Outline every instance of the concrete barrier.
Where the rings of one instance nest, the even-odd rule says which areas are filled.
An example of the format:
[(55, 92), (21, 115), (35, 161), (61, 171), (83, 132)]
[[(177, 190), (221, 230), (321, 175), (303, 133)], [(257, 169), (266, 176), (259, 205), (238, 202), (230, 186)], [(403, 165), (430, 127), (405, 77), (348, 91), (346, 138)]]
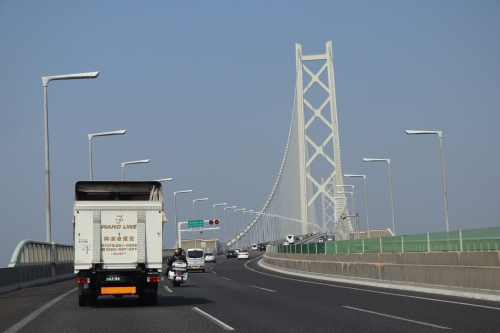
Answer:
[(401, 282), (461, 288), (475, 290), (500, 291), (500, 251), (489, 252), (456, 252), (434, 253), (392, 253), (370, 254), (330, 254), (326, 255), (304, 254), (289, 254), (267, 253), (264, 257), (264, 261), (268, 264), (283, 268), (299, 271), (349, 277), (355, 277), (394, 282)]

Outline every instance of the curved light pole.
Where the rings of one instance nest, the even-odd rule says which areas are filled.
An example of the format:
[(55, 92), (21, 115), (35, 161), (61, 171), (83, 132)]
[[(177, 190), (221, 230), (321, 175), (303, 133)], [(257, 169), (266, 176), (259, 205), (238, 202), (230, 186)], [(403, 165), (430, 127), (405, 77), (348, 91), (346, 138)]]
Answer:
[[(245, 219), (244, 214), (248, 212), (252, 212), (255, 210), (247, 210), (242, 212), (243, 220), (243, 226), (245, 226)], [(248, 232), (249, 231), (245, 231), (245, 244), (246, 242), (246, 236)]]
[(447, 194), (445, 178), (444, 159), (443, 152), (442, 135), (442, 131), (426, 131), (410, 130), (406, 130), (407, 135), (416, 134), (418, 135), (423, 134), (436, 134), (439, 136), (440, 144), (441, 165), (442, 169), (442, 179), (443, 185), (444, 201), (445, 209), (446, 227), (446, 231), (449, 232), (449, 226), (448, 209)]
[(121, 135), (125, 134), (127, 130), (121, 130), (117, 131), (103, 132), (100, 133), (88, 134), (89, 146), (89, 150), (90, 170), (90, 179), (91, 181), (93, 180), (93, 176), (92, 157), (92, 139), (93, 137), (102, 136)]
[(121, 163), (122, 169), (122, 181), (126, 180), (125, 179), (124, 172), (124, 166), (130, 164), (134, 164), (149, 163), (150, 159), (146, 159), (144, 160), (140, 160), (127, 162), (123, 162)]
[(50, 190), (50, 174), (49, 151), (48, 117), (48, 92), (47, 90), (49, 82), (55, 80), (67, 80), (78, 79), (97, 78), (99, 74), (99, 70), (95, 72), (91, 72), (72, 74), (52, 76), (48, 76), (42, 77), (42, 80), (44, 92), (44, 118), (45, 140), (45, 172), (46, 194), (46, 238), (47, 242), (51, 242), (51, 213)]
[(392, 216), (392, 221), (393, 225), (394, 235), (396, 235), (395, 219), (394, 214), (393, 191), (392, 193), (392, 180), (390, 164), (391, 159), (383, 159), (367, 158), (363, 158), (364, 163), (365, 162), (387, 162), (388, 166), (389, 173), (390, 191), (391, 202)]
[[(220, 204), (215, 204), (213, 205), (214, 215), (214, 222), (215, 224), (216, 216), (215, 207), (218, 206), (224, 206), (228, 204), (226, 203), (218, 203)], [(215, 240), (216, 236), (215, 229), (214, 230), (214, 252), (216, 256), (217, 252), (216, 254), (215, 244)]]
[(177, 220), (176, 201), (176, 195), (179, 193), (189, 193), (193, 191), (192, 188), (191, 190), (175, 191), (174, 192), (174, 210), (176, 233), (176, 243), (179, 248), (181, 247), (181, 238), (180, 231)]
[[(226, 214), (226, 209), (230, 209), (237, 208), (237, 206), (231, 206), (229, 207), (224, 207), (224, 226), (225, 226), (224, 230), (226, 246), (227, 247), (227, 231)], [(227, 250), (227, 248), (225, 249)]]
[(370, 229), (369, 218), (368, 205), (367, 186), (366, 175), (360, 175), (348, 174), (344, 174), (344, 177), (363, 177), (364, 181), (365, 191), (366, 211), (367, 223), (367, 237), (370, 238)]
[[(199, 199), (194, 199), (193, 202), (193, 212), (194, 220), (196, 220), (196, 219), (195, 202), (200, 201), (206, 201), (210, 199), (208, 198), (203, 198)], [(197, 247), (196, 236), (196, 231), (193, 229), (194, 234), (195, 248)]]
[(235, 250), (237, 247), (237, 224), (236, 215), (236, 211), (242, 211), (246, 210), (246, 208), (242, 208), (240, 209), (235, 209), (234, 211), (234, 215), (235, 231)]

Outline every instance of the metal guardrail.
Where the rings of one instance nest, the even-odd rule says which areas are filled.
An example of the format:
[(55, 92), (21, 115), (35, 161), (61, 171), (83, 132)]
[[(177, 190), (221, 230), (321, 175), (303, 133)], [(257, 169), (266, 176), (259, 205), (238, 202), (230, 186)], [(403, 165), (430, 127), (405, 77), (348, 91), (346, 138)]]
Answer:
[(72, 263), (74, 259), (74, 247), (70, 244), (62, 244), (51, 242), (45, 242), (30, 240), (24, 240), (19, 243), (14, 252), (8, 267), (14, 267), (38, 265), (68, 263)]
[(398, 253), (421, 252), (439, 252), (462, 251), (500, 251), (500, 227), (494, 227), (492, 228), (476, 229), (409, 235), (336, 241), (328, 241), (324, 243), (297, 244), (287, 245), (277, 245), (269, 246), (267, 251), (271, 253), (291, 253), (314, 254), (338, 254), (361, 253)]

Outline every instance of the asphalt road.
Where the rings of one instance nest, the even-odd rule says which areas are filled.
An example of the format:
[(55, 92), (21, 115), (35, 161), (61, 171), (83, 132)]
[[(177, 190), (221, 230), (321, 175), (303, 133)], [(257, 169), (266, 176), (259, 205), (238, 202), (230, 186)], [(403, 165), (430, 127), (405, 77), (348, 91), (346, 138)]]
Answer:
[(335, 283), (321, 282), (311, 279), (297, 278), (263, 269), (256, 263), (261, 252), (252, 252), (249, 260), (228, 259), (219, 256), (217, 263), (207, 263), (207, 273), (191, 272), (189, 281), (176, 289), (166, 280), (160, 284), (157, 306), (140, 306), (137, 296), (111, 297), (100, 297), (97, 306), (79, 307), (75, 284), (73, 280), (18, 291), (0, 296), (0, 332), (146, 332), (161, 331), (184, 332), (214, 332), (232, 329), (243, 332), (437, 332), (452, 330), (458, 332), (500, 332), (500, 303), (388, 290)]

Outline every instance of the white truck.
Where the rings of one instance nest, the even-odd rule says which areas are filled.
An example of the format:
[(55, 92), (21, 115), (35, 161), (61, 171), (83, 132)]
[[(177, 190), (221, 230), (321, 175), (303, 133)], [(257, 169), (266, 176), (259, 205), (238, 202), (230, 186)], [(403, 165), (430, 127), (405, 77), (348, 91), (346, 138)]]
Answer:
[(142, 304), (156, 304), (158, 284), (161, 280), (163, 224), (168, 221), (163, 209), (163, 197), (161, 183), (156, 181), (78, 181), (75, 186), (74, 216), (73, 220), (74, 232), (74, 267), (77, 278), (79, 301), (79, 306), (96, 305), (98, 295), (112, 295), (118, 297), (125, 295), (138, 295)]

